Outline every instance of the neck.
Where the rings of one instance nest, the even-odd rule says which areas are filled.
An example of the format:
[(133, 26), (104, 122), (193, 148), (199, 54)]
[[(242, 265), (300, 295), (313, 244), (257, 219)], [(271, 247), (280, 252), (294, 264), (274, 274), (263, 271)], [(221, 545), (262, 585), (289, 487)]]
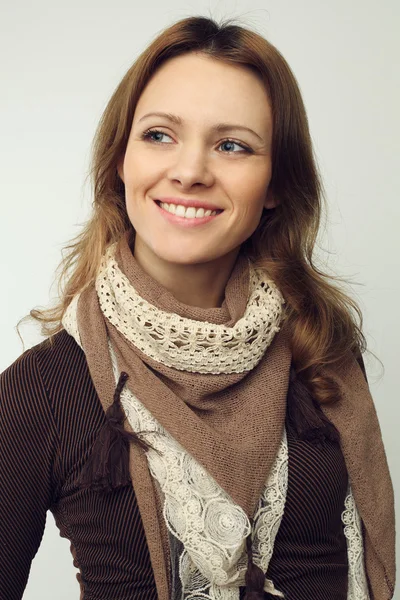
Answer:
[(183, 264), (167, 262), (156, 255), (136, 236), (133, 248), (133, 253), (137, 262), (144, 271), (165, 288), (180, 302), (187, 305), (202, 308), (216, 308), (221, 307), (225, 296), (225, 289), (238, 255), (239, 248), (224, 256), (208, 262), (193, 264)]

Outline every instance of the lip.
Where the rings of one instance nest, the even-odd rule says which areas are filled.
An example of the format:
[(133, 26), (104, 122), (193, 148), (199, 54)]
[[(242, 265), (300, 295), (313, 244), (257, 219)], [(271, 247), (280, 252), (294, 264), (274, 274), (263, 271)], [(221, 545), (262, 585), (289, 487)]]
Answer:
[(221, 208), (211, 203), (198, 199), (190, 198), (192, 199), (186, 199), (174, 197), (159, 197), (154, 200), (159, 201), (165, 203), (185, 206), (186, 207), (203, 208), (206, 210), (215, 210), (222, 211)]
[[(200, 226), (208, 223), (219, 216), (219, 214), (215, 215), (211, 215), (206, 217), (196, 218), (187, 218), (175, 215), (165, 210), (154, 201), (154, 205), (156, 209), (162, 217), (171, 223), (177, 225), (187, 228), (191, 228)], [(188, 206), (193, 206), (193, 204), (189, 204)]]

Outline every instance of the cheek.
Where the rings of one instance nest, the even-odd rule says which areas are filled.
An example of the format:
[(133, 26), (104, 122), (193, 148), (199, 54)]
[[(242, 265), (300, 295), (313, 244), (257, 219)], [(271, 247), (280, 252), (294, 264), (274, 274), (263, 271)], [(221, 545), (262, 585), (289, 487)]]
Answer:
[(138, 190), (145, 188), (149, 183), (150, 185), (154, 178), (156, 170), (154, 165), (154, 161), (149, 160), (141, 153), (133, 153), (130, 155), (126, 155), (124, 163), (124, 174), (126, 191), (130, 195)]
[(271, 168), (265, 168), (259, 169), (252, 169), (243, 174), (236, 173), (230, 184), (231, 189), (237, 204), (237, 208), (250, 217), (251, 214), (258, 213), (262, 208), (264, 203), (271, 177)]

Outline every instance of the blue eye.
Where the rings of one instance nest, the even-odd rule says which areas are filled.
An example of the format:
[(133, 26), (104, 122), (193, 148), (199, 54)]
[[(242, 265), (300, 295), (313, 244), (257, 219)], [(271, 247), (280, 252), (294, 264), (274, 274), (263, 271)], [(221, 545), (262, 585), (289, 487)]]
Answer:
[(163, 132), (156, 130), (148, 130), (142, 133), (142, 139), (149, 140), (153, 141), (157, 143), (160, 143), (160, 140), (155, 139), (151, 136), (154, 136), (158, 134), (162, 136), (166, 135), (167, 137), (171, 137), (169, 136)]
[[(249, 152), (250, 150), (250, 149), (243, 145), (238, 143), (233, 140), (228, 139), (221, 142), (220, 146), (222, 146), (226, 144), (230, 144), (230, 145), (239, 147), (243, 152), (243, 150)], [(233, 151), (231, 150), (226, 151), (229, 153)]]
[[(156, 139), (156, 136), (165, 136), (170, 137), (169, 135), (161, 131), (154, 129), (150, 129), (143, 132), (141, 136), (142, 139), (147, 140), (154, 143), (161, 144), (165, 143), (160, 140), (161, 139)], [(228, 144), (232, 146), (236, 146), (242, 150), (238, 151), (228, 150), (222, 153), (232, 154), (244, 153), (253, 153), (253, 151), (248, 147), (231, 139), (227, 139), (220, 143), (219, 147)]]

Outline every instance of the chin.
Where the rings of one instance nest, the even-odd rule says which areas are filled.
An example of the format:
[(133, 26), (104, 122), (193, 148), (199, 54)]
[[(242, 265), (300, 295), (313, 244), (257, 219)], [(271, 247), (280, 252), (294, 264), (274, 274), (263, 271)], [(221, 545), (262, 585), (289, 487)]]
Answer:
[(197, 250), (194, 252), (192, 246), (189, 250), (182, 247), (176, 248), (162, 248), (158, 247), (153, 249), (154, 254), (157, 255), (160, 260), (170, 263), (180, 265), (188, 265), (203, 264), (221, 258), (221, 255), (212, 253), (209, 249), (202, 251)]
[(159, 258), (164, 261), (170, 263), (178, 265), (192, 265), (204, 263), (211, 261), (213, 258), (208, 256), (200, 255), (194, 255), (188, 256), (181, 252), (170, 252), (166, 253), (162, 253), (158, 254)]

